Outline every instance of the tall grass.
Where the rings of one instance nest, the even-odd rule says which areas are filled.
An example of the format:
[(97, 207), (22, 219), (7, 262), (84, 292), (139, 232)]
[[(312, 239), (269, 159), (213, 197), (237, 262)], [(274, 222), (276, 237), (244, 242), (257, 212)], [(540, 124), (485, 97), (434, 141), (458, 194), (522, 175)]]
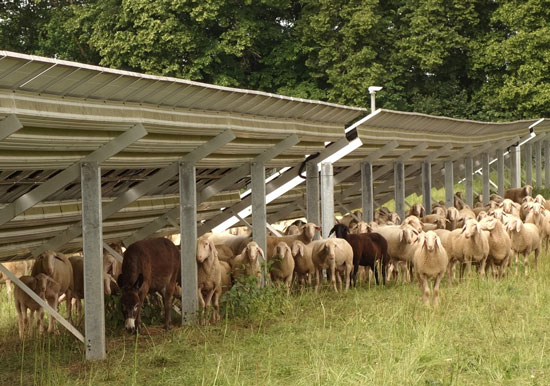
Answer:
[(520, 385), (547, 384), (550, 377), (550, 306), (550, 265), (545, 254), (538, 269), (528, 277), (511, 275), (502, 280), (473, 278), (461, 283), (442, 282), (441, 306), (437, 309), (424, 307), (417, 284), (391, 284), (385, 287), (377, 287), (366, 283), (345, 293), (334, 293), (327, 287), (318, 293), (297, 291), (289, 298), (276, 292), (270, 293), (264, 307), (256, 306), (253, 313), (228, 316), (215, 326), (178, 327), (166, 333), (159, 325), (148, 326), (138, 340), (118, 330), (108, 335), (108, 358), (103, 362), (86, 363), (82, 345), (66, 334), (26, 340), (24, 347), (17, 339), (17, 325), (12, 303), (8, 301), (4, 289), (0, 295), (0, 385), (32, 384), (73, 385), (170, 385), (174, 384), (263, 385), (361, 385)]

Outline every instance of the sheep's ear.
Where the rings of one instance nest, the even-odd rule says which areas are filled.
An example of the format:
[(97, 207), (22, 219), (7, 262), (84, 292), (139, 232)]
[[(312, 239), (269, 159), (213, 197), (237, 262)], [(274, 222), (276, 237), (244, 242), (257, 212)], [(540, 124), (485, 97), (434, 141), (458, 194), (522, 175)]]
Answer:
[(466, 223), (462, 228), (461, 233), (464, 233), (466, 229)]
[(440, 237), (436, 237), (436, 247), (440, 249), (438, 250), (442, 250), (444, 249)]
[(321, 227), (316, 225), (315, 226), (314, 228), (316, 229), (314, 230), (321, 231)]
[(520, 220), (516, 220), (516, 232), (520, 232), (523, 225), (523, 224)]
[(401, 230), (400, 234), (399, 235), (399, 241), (402, 242), (404, 237), (404, 234), (405, 230)]
[(263, 257), (261, 258), (265, 260), (265, 256), (263, 251), (262, 248), (261, 249), (258, 245), (258, 253)]
[(140, 273), (136, 281), (133, 286), (135, 288), (133, 289), (139, 290), (143, 283), (144, 279), (143, 275), (144, 274)]

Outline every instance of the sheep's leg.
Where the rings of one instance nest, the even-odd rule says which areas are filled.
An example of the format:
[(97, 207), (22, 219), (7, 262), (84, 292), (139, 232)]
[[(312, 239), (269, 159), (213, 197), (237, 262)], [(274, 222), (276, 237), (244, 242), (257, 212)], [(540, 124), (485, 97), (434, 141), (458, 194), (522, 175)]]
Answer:
[(287, 296), (291, 295), (290, 294), (291, 286), (293, 277), (293, 273), (291, 272), (289, 276), (285, 279), (285, 284), (287, 288)]
[[(54, 331), (55, 327), (55, 318), (51, 315), (48, 316), (49, 320), (48, 329), (48, 333), (52, 333)], [(55, 298), (53, 301), (53, 306), (52, 308), (57, 311), (58, 311), (59, 302), (58, 298), (59, 300), (58, 296), (55, 296)]]
[(165, 288), (163, 292), (164, 316), (165, 316), (164, 325), (165, 330), (169, 330), (171, 325), (171, 306), (173, 294), (175, 287), (175, 283), (172, 285), (170, 285), (170, 288)]
[(418, 280), (421, 288), (422, 296), (423, 301), (425, 305), (429, 305), (430, 291), (428, 281), (426, 276), (424, 275), (418, 274), (417, 277)]
[(519, 252), (515, 252), (515, 276), (519, 275), (518, 274), (519, 257)]
[(8, 298), (12, 297), (11, 296), (12, 291), (11, 286), (11, 281), (10, 279), (6, 279), (5, 281), (7, 292)]
[(35, 311), (31, 309), (30, 309), (28, 322), (27, 327), (28, 327), (30, 336), (34, 336), (34, 315)]
[(538, 268), (538, 260), (539, 252), (540, 252), (538, 248), (534, 250), (535, 260), (535, 270), (539, 269)]
[(346, 291), (349, 290), (351, 277), (350, 278), (351, 274), (352, 267), (347, 265), (345, 267), (346, 269), (345, 274), (345, 278), (346, 282), (345, 289)]
[(331, 278), (331, 282), (336, 293), (338, 290), (336, 284), (336, 275), (335, 268), (334, 264), (331, 264), (330, 268)]
[(439, 304), (439, 286), (444, 273), (440, 273), (440, 274), (436, 276), (434, 284), (434, 288), (433, 293), (434, 293), (433, 302), (434, 307), (437, 307)]
[(24, 333), (25, 327), (26, 310), (23, 309), (23, 305), (20, 303), (16, 302), (16, 309), (18, 317), (18, 328), (19, 336), (20, 340), (23, 340)]
[(480, 262), (480, 266), (479, 270), (480, 276), (481, 276), (485, 277), (486, 273), (486, 265), (487, 257), (483, 257), (481, 261)]
[(321, 274), (320, 269), (316, 269), (316, 280), (315, 289), (315, 293), (318, 293), (318, 290), (320, 282), (320, 276)]
[(530, 253), (524, 252), (524, 260), (525, 272), (525, 276), (528, 276), (528, 272), (529, 258)]
[(213, 294), (212, 300), (213, 306), (213, 322), (215, 323), (222, 319), (221, 318), (219, 312), (219, 300), (221, 293), (221, 286), (215, 290)]
[(40, 308), (37, 312), (37, 324), (38, 334), (41, 335), (42, 335), (43, 331), (43, 317), (44, 315), (43, 308)]

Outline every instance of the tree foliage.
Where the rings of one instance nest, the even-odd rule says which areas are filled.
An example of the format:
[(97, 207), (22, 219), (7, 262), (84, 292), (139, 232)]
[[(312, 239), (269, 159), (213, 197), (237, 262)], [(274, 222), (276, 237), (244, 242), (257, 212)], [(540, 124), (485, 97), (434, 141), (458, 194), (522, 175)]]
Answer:
[(378, 105), (387, 108), (474, 119), (503, 120), (550, 116), (550, 3), (545, 0), (274, 0), (20, 0), (6, 0), (0, 4), (0, 42), (3, 49), (48, 56), (155, 74), (181, 77), (223, 85), (254, 89), (365, 107), (369, 104), (368, 86), (383, 85), (385, 89), (377, 95)]

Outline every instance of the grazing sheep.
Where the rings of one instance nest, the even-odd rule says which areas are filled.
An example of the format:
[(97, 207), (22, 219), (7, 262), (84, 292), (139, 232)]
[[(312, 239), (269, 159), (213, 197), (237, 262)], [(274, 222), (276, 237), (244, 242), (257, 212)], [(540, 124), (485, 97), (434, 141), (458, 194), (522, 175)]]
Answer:
[(141, 324), (141, 309), (147, 294), (159, 292), (163, 299), (164, 307), (164, 327), (167, 331), (170, 327), (172, 298), (176, 288), (176, 284), (180, 277), (180, 252), (173, 242), (165, 238), (155, 238), (135, 242), (128, 247), (124, 253), (121, 273), (118, 279), (118, 284), (121, 291), (120, 303), (123, 316), (125, 320), (125, 327), (128, 332), (138, 332)]
[(482, 230), (489, 232), (488, 242), (489, 240), (489, 253), (487, 261), (495, 277), (503, 277), (504, 271), (509, 264), (512, 252), (511, 247), (511, 240), (504, 226), (500, 221), (493, 217), (484, 217), (479, 223)]
[[(37, 325), (40, 335), (43, 331), (43, 308), (37, 303), (26, 293), (16, 285), (14, 292), (15, 307), (18, 315), (19, 339), (23, 339), (27, 328), (32, 329), (34, 313), (37, 311)], [(46, 301), (53, 309), (57, 309), (57, 303), (60, 290), (60, 285), (47, 275), (41, 273), (34, 276), (24, 276), (20, 277), (21, 281), (41, 298)], [(28, 317), (27, 313), (28, 309), (30, 313)], [(50, 320), (54, 318), (50, 315)], [(51, 333), (53, 330), (48, 329)]]
[[(72, 306), (71, 308), (72, 295), (74, 286), (72, 265), (65, 255), (50, 250), (44, 252), (38, 256), (32, 270), (31, 276), (35, 276), (41, 273), (45, 274), (49, 276), (60, 285), (60, 294), (66, 294), (66, 303), (69, 321), (71, 318)], [(55, 327), (55, 319), (50, 317), (48, 331), (52, 332)]]
[(248, 276), (255, 276), (258, 280), (258, 286), (261, 286), (261, 268), (258, 259), (258, 255), (265, 259), (264, 253), (257, 243), (252, 241), (248, 243), (241, 253), (233, 258), (230, 262), (235, 281), (239, 281)]
[[(32, 265), (31, 261), (22, 260), (22, 261), (7, 262), (1, 263), (7, 269), (14, 274), (18, 278), (28, 274), (29, 270)], [(11, 281), (8, 277), (4, 277), (4, 275), (0, 270), (0, 283), (5, 282), (7, 289), (8, 298), (11, 296)]]
[(514, 217), (508, 219), (506, 225), (506, 229), (509, 233), (511, 240), (511, 245), (512, 249), (515, 253), (516, 271), (517, 274), (517, 265), (519, 254), (523, 254), (524, 258), (525, 275), (528, 275), (528, 268), (529, 256), (534, 250), (535, 258), (535, 268), (538, 264), (538, 256), (540, 252), (540, 244), (541, 246), (539, 231), (535, 224), (525, 224), (518, 218), (512, 218)]
[(268, 257), (268, 261), (273, 261), (270, 272), (270, 277), (273, 282), (279, 281), (284, 283), (287, 288), (287, 295), (289, 295), (295, 266), (295, 262), (289, 245), (285, 242), (281, 241), (273, 249), (271, 257)]
[(429, 305), (430, 291), (428, 279), (434, 277), (433, 302), (434, 307), (438, 305), (439, 289), (440, 282), (446, 272), (448, 263), (448, 257), (440, 239), (434, 231), (429, 231), (419, 235), (418, 245), (413, 257), (413, 263), (416, 274), (422, 293), (422, 298), (425, 304)]
[(351, 246), (346, 240), (337, 238), (328, 238), (330, 239), (313, 241), (310, 246), (312, 253), (312, 260), (316, 270), (316, 282), (315, 291), (318, 291), (319, 284), (323, 269), (330, 270), (330, 278), (335, 292), (339, 292), (336, 285), (337, 277), (337, 270), (344, 273), (345, 290), (349, 290), (350, 278), (353, 267), (353, 258), (354, 254)]
[(446, 223), (446, 229), (450, 231), (451, 231), (458, 228), (459, 227), (459, 223), (462, 219), (461, 215), (458, 209), (454, 207), (449, 207), (447, 210), (446, 219), (448, 220)]
[(295, 271), (297, 279), (300, 284), (304, 281), (308, 281), (307, 282), (310, 287), (312, 284), (312, 279), (316, 271), (312, 259), (312, 250), (310, 246), (312, 244), (306, 245), (302, 241), (297, 240), (293, 242), (291, 250), (295, 263)]
[(364, 233), (355, 235), (349, 233), (349, 229), (344, 224), (336, 224), (329, 233), (329, 235), (333, 233), (339, 238), (344, 239), (351, 245), (353, 252), (353, 273), (352, 277), (354, 286), (356, 285), (356, 276), (360, 265), (371, 268), (374, 272), (376, 283), (379, 284), (379, 280), (377, 272), (379, 262), (381, 265), (382, 282), (385, 284), (387, 264), (389, 264), (388, 249), (387, 243), (383, 236), (378, 233)]
[(509, 199), (517, 203), (521, 204), (524, 197), (533, 195), (532, 194), (532, 190), (533, 190), (532, 186), (528, 185), (525, 185), (525, 186), (521, 188), (517, 188), (509, 189), (505, 190), (504, 197), (505, 199)]
[(226, 271), (220, 263), (217, 255), (217, 251), (213, 241), (206, 238), (199, 238), (197, 245), (197, 251), (196, 256), (198, 268), (197, 276), (198, 278), (198, 294), (199, 302), (203, 312), (202, 318), (205, 323), (205, 316), (212, 303), (214, 310), (212, 316), (212, 320), (214, 323), (220, 320), (219, 309), (219, 301), (222, 294), (222, 274)]

